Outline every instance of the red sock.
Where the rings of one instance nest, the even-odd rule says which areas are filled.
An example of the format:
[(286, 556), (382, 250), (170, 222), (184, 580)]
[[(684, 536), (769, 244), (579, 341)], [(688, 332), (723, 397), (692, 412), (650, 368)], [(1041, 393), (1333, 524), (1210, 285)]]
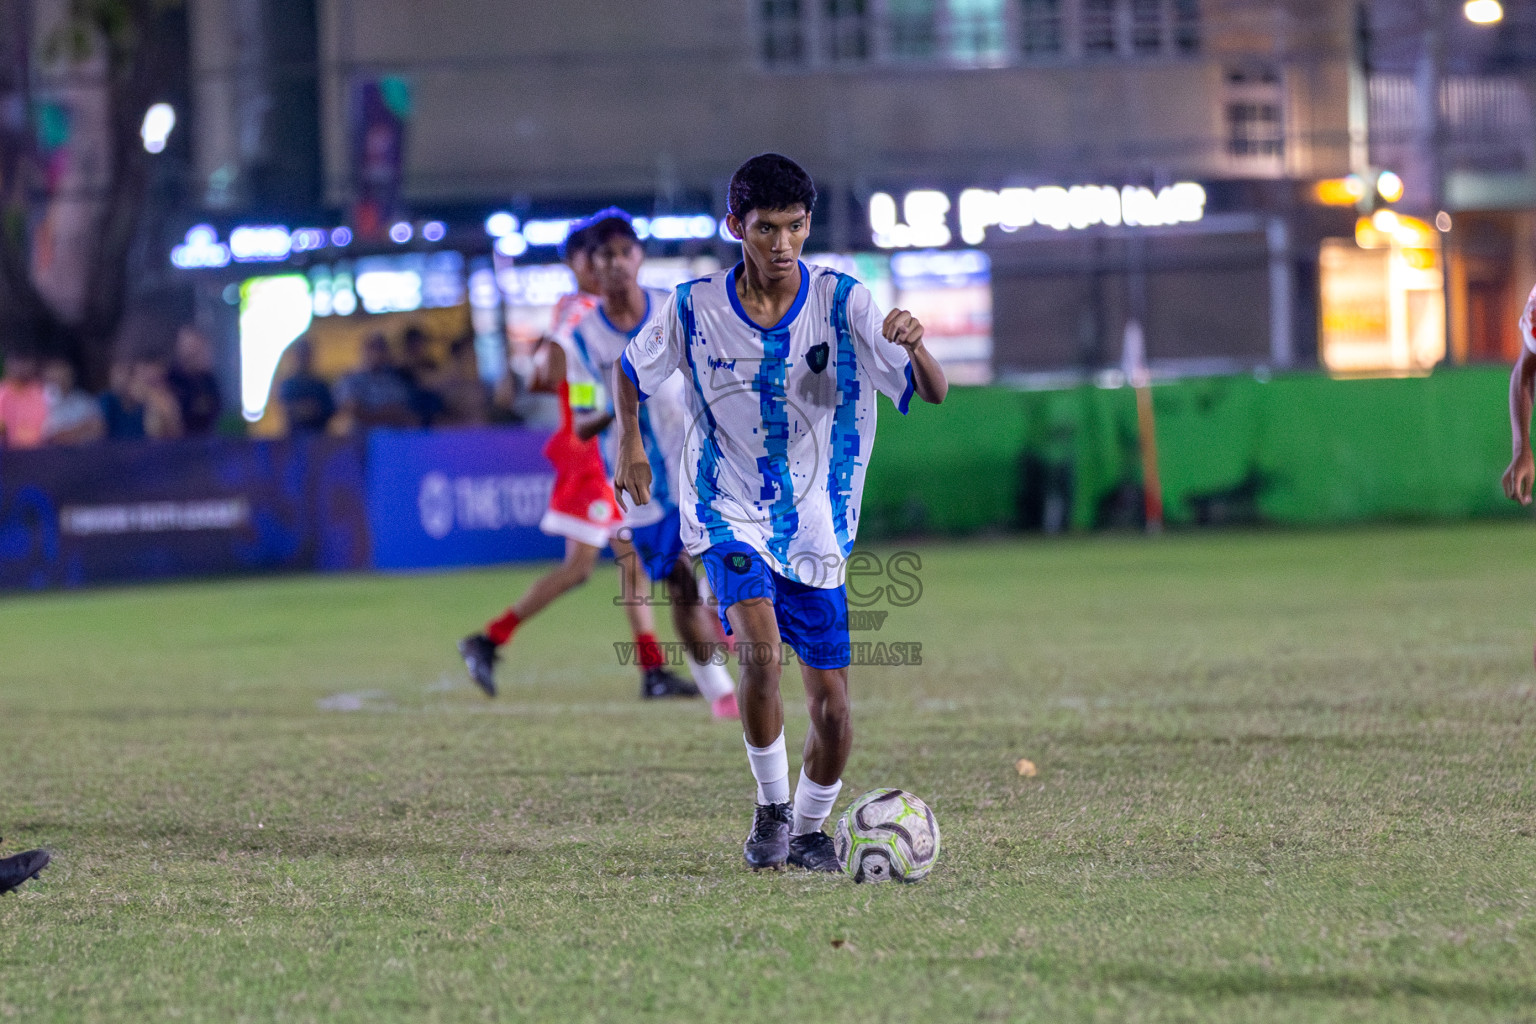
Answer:
[(643, 672), (664, 666), (665, 660), (654, 633), (637, 633), (635, 637), (640, 665)]
[(508, 608), (503, 615), (494, 620), (487, 625), (485, 631), (486, 635), (495, 645), (500, 646), (508, 642), (512, 637), (520, 622), (520, 618), (514, 610)]

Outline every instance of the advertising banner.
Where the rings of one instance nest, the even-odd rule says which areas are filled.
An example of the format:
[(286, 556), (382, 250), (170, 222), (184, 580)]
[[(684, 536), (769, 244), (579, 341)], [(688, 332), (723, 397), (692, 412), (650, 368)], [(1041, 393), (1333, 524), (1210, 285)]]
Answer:
[(177, 441), (122, 441), (77, 448), (0, 452), (0, 588), (42, 588), (284, 569), (361, 569), (370, 565), (361, 442), (320, 437), (260, 442), (215, 438)]
[(373, 545), (373, 563), (377, 568), (402, 569), (561, 558), (565, 541), (541, 533), (537, 527), (547, 506), (555, 477), (541, 450), (549, 435), (543, 431), (500, 428), (476, 428), (433, 432), (376, 430), (368, 438), (368, 516)]

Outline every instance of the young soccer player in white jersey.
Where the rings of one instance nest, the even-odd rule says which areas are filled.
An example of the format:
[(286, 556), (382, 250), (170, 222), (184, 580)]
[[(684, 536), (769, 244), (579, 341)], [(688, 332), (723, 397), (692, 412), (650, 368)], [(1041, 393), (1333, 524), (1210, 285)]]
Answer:
[(1512, 461), (1503, 476), (1502, 483), (1507, 497), (1527, 505), (1531, 504), (1533, 479), (1536, 479), (1536, 463), (1532, 454), (1530, 432), (1533, 403), (1536, 399), (1536, 288), (1532, 289), (1518, 323), (1523, 347), (1512, 372), (1509, 400), (1514, 452)]
[[(717, 718), (738, 718), (734, 681), (726, 667), (713, 661), (718, 631), (704, 602), (681, 536), (676, 494), (686, 426), (682, 373), (675, 372), (659, 386), (637, 418), (641, 440), (653, 472), (651, 500), (627, 510), (620, 536), (628, 538), (651, 580), (666, 585), (677, 635), (684, 641), (686, 659), (694, 681)], [(592, 265), (600, 291), (600, 302), (575, 325), (571, 339), (586, 372), (610, 394), (616, 365), (627, 344), (657, 318), (672, 296), (666, 290), (642, 288), (637, 277), (644, 258), (644, 249), (627, 215), (619, 211), (592, 224)], [(617, 454), (612, 405), (605, 401), (603, 408), (584, 422), (583, 433), (600, 431), (610, 466)]]
[[(740, 699), (749, 763), (757, 784), (756, 811), (743, 856), (754, 869), (791, 864), (820, 872), (839, 870), (831, 839), (821, 829), (836, 800), (852, 741), (847, 682), (850, 656), (844, 569), (857, 532), (862, 487), (875, 430), (875, 391), (885, 393), (905, 415), (913, 393), (936, 405), (947, 393), (947, 379), (923, 343), (923, 325), (902, 309), (881, 318), (867, 289), (852, 278), (798, 260), (809, 231), (816, 190), (808, 174), (784, 156), (765, 154), (745, 162), (730, 180), (727, 227), (742, 242), (743, 260), (733, 269), (680, 285), (660, 320), (626, 346), (615, 385), (620, 437), (614, 489), (621, 505), (649, 501), (653, 475), (639, 429), (639, 405), (677, 370), (684, 371), (690, 423), (680, 480), (683, 537), (688, 551), (702, 559), (726, 627), (736, 634), (742, 669)], [(799, 781), (791, 804), (780, 692), (781, 641), (799, 655), (810, 720)]]
[(617, 557), (626, 615), (633, 631), (643, 699), (699, 696), (697, 688), (669, 671), (655, 635), (651, 608), (640, 600), (645, 585), (634, 550), (625, 538), (613, 535), (620, 522), (606, 468), (592, 436), (590, 416), (578, 424), (573, 411), (566, 364), (578, 362), (570, 335), (576, 324), (599, 303), (601, 287), (592, 265), (592, 225), (611, 211), (604, 211), (573, 224), (560, 252), (575, 276), (579, 290), (562, 298), (555, 311), (550, 336), (541, 339), (535, 351), (535, 389), (554, 391), (560, 404), (561, 425), (543, 449), (556, 471), (549, 507), (539, 525), (544, 532), (566, 538), (565, 557), (559, 566), (540, 577), (511, 605), (477, 632), (463, 638), (457, 646), (471, 678), (489, 697), (497, 696), (496, 663), (519, 627), (565, 593), (587, 581), (603, 547), (611, 543)]

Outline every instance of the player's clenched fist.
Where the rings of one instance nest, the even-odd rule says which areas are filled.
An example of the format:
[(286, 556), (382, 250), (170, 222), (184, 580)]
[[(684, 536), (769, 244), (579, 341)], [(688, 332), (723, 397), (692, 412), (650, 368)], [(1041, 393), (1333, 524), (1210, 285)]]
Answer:
[(639, 438), (627, 433), (622, 436), (617, 468), (614, 479), (615, 497), (621, 509), (628, 511), (630, 506), (626, 505), (624, 496), (627, 492), (635, 506), (648, 505), (653, 477), (649, 459)]
[(1506, 496), (1525, 505), (1531, 504), (1533, 478), (1536, 478), (1536, 463), (1529, 449), (1525, 449), (1516, 455), (1503, 476), (1503, 486)]
[(882, 334), (888, 340), (910, 351), (915, 350), (922, 340), (924, 331), (922, 324), (906, 310), (892, 309), (886, 316), (882, 326)]

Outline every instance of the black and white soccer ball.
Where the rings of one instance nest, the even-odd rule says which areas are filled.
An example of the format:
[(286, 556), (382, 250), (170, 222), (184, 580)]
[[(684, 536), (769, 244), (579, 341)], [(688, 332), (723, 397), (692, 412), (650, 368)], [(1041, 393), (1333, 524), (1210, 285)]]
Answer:
[(881, 882), (891, 880), (915, 882), (927, 876), (939, 854), (940, 832), (934, 815), (924, 802), (913, 794), (898, 789), (878, 789), (859, 796), (838, 821), (834, 836), (835, 851), (844, 871), (857, 882)]

